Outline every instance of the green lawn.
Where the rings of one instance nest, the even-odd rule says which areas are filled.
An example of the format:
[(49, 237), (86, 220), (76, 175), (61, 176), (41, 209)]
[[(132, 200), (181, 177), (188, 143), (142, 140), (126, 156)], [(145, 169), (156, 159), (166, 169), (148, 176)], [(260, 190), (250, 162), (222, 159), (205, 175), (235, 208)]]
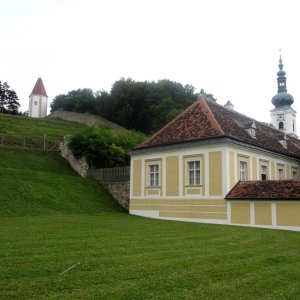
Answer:
[(258, 299), (300, 299), (300, 232), (285, 231), (155, 220), (127, 215), (97, 183), (77, 176), (57, 153), (50, 152), (0, 148), (0, 299)]
[(0, 147), (0, 168), (10, 168), (24, 170), (28, 171), (53, 172), (57, 173), (61, 175), (76, 175), (75, 171), (72, 170), (66, 160), (60, 156), (58, 152), (18, 148), (12, 148)]
[[(299, 281), (300, 277), (300, 236), (298, 232), (294, 232), (187, 223), (146, 219), (115, 212), (104, 212), (96, 215), (79, 214), (75, 215), (0, 218), (0, 271), (0, 291), (1, 299), (299, 299), (300, 293)], [(66, 270), (75, 265), (75, 267), (61, 275)]]
[(31, 136), (35, 139), (42, 139), (45, 134), (48, 142), (54, 143), (58, 141), (61, 136), (72, 134), (76, 132), (81, 128), (85, 127), (86, 125), (74, 122), (67, 121), (55, 118), (45, 118), (41, 119), (37, 118), (31, 118), (27, 117), (10, 115), (0, 114), (0, 132), (1, 138), (4, 131), (4, 137), (11, 139), (15, 139), (18, 143), (22, 143), (24, 135), (28, 140)]
[(0, 201), (0, 216), (6, 217), (11, 216), (19, 216), (80, 213), (96, 213), (106, 211), (112, 211), (121, 210), (109, 194), (94, 181), (85, 179), (80, 177), (71, 169), (66, 161), (56, 152), (48, 152), (40, 150), (19, 149), (7, 148), (0, 148), (0, 184), (1, 188)]

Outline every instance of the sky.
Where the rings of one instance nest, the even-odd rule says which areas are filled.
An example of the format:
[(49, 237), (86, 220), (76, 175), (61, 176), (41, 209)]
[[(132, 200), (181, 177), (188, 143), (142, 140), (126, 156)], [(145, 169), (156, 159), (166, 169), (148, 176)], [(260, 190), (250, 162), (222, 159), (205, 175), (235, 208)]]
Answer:
[(154, 81), (165, 79), (195, 86), (197, 93), (203, 88), (206, 92), (214, 94), (220, 104), (225, 104), (229, 99), (234, 105), (236, 110), (259, 121), (270, 122), (271, 99), (277, 92), (277, 77), (279, 54), (280, 48), (287, 79), (287, 89), (294, 97), (295, 101), (292, 106), (298, 113), (298, 135), (300, 131), (300, 45), (299, 36), (300, 20), (297, 0), (166, 0), (0, 0), (0, 32), (1, 36), (0, 57), (0, 82), (6, 82), (17, 92), (23, 112), (28, 109), (29, 96), (38, 77), (42, 77), (50, 102), (56, 96), (80, 88), (90, 88), (96, 91), (103, 90), (110, 91), (113, 83), (123, 77), (139, 81)]

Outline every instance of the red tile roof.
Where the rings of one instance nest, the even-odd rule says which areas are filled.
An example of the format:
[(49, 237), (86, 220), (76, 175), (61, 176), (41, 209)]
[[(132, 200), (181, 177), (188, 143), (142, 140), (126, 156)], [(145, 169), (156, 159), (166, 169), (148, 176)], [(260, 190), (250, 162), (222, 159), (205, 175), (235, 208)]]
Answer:
[[(135, 148), (136, 150), (141, 149), (167, 145), (176, 144), (193, 141), (198, 141), (217, 138), (224, 137), (268, 150), (274, 152), (279, 153), (300, 159), (300, 140), (291, 136), (287, 135), (287, 148), (284, 148), (278, 141), (284, 139), (284, 134), (280, 131), (263, 123), (220, 105), (213, 101), (209, 101), (202, 98), (198, 100), (186, 110), (170, 122), (154, 135), (142, 144)], [(247, 131), (251, 126), (254, 120), (256, 127), (256, 138), (251, 137)]]
[(225, 199), (230, 200), (252, 200), (250, 199), (259, 200), (270, 200), (274, 199), (283, 200), (300, 200), (300, 180), (264, 180), (260, 181), (239, 181), (231, 190), (226, 196)]
[(30, 95), (30, 96), (34, 94), (35, 95), (40, 95), (48, 97), (42, 80), (43, 79), (39, 78), (38, 79)]

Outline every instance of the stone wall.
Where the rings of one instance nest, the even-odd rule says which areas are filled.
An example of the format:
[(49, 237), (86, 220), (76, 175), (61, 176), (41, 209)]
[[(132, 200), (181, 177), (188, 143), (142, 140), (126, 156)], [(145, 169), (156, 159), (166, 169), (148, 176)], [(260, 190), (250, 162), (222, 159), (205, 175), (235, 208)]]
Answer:
[(130, 185), (130, 181), (126, 181), (124, 182), (110, 182), (100, 183), (105, 189), (109, 191), (109, 192), (116, 200), (120, 205), (128, 211), (129, 209), (129, 201)]
[(89, 165), (85, 158), (78, 159), (73, 155), (71, 150), (69, 149), (68, 145), (70, 138), (69, 136), (64, 136), (66, 137), (61, 138), (60, 142), (59, 147), (61, 154), (61, 156), (65, 158), (69, 163), (74, 170), (82, 177), (86, 177), (89, 169)]
[(89, 165), (85, 158), (78, 159), (74, 157), (71, 151), (68, 147), (68, 142), (69, 144), (70, 137), (66, 136), (61, 139), (59, 147), (62, 156), (68, 161), (70, 165), (81, 177), (85, 177), (89, 176), (89, 177), (93, 178), (107, 190), (121, 206), (127, 210), (129, 209), (130, 181), (127, 180), (122, 182), (103, 182), (98, 178), (96, 170), (93, 172), (89, 172)]

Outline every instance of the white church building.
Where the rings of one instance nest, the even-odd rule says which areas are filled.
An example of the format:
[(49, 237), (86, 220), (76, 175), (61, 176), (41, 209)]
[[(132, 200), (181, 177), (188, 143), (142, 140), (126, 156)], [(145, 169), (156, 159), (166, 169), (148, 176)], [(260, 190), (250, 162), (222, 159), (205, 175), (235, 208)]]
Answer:
[(29, 108), (28, 113), (29, 117), (42, 118), (46, 117), (47, 113), (47, 109), (48, 97), (43, 83), (42, 78), (38, 78), (38, 79), (29, 97)]

